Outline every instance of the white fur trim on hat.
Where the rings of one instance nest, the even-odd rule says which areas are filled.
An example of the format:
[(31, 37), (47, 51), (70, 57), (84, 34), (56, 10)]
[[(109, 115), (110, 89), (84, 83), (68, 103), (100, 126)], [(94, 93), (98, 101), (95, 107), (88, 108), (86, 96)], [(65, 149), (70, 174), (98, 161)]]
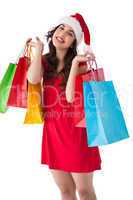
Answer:
[(70, 26), (71, 26), (74, 31), (77, 41), (77, 44), (79, 44), (82, 38), (83, 34), (82, 28), (81, 27), (79, 23), (75, 18), (70, 16), (65, 16), (67, 17), (64, 17), (57, 21), (56, 25), (57, 23), (57, 25), (62, 24), (66, 24)]
[(86, 53), (88, 52), (89, 53), (93, 53), (92, 49), (91, 49), (90, 45), (88, 45), (84, 44), (83, 50), (85, 54)]

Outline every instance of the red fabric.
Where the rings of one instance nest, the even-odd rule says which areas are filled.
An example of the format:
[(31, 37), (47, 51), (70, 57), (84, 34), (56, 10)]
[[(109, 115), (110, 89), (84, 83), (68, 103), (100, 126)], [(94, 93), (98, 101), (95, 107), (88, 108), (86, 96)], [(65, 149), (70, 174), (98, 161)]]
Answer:
[(52, 79), (45, 81), (43, 94), (45, 114), (45, 120), (44, 124), (43, 129), (41, 152), (41, 164), (46, 164), (51, 169), (57, 169), (69, 172), (90, 172), (96, 170), (101, 170), (101, 159), (99, 149), (98, 147), (87, 147), (87, 135), (86, 128), (81, 128), (75, 127), (73, 120), (73, 112), (74, 112), (72, 104), (67, 102), (65, 94), (65, 90), (62, 91), (59, 85), (63, 78), (61, 75)]
[(74, 17), (79, 23), (81, 27), (84, 34), (84, 40), (87, 45), (90, 45), (90, 33), (87, 25), (82, 15), (78, 13), (74, 14), (76, 15), (71, 15), (71, 17)]
[[(88, 81), (94, 80), (94, 76), (95, 76), (95, 80), (98, 81), (104, 81), (105, 79), (103, 68), (97, 68), (99, 69), (95, 69), (94, 68), (92, 73), (92, 71), (90, 71), (86, 73), (81, 75), (77, 75), (76, 77), (75, 84), (75, 99), (73, 103), (75, 114), (74, 117), (74, 123), (76, 127), (86, 127), (85, 119), (84, 106), (83, 89), (83, 82), (85, 81), (89, 82)], [(86, 63), (81, 63), (80, 66), (81, 68), (83, 64), (85, 64)], [(95, 73), (93, 75), (93, 72)]]
[(18, 65), (17, 63), (17, 67), (14, 77), (13, 82), (12, 84), (10, 93), (7, 105), (10, 106), (20, 107), (25, 108), (27, 107), (27, 79), (26, 75), (28, 68), (28, 62), (27, 57), (21, 57), (19, 60)]

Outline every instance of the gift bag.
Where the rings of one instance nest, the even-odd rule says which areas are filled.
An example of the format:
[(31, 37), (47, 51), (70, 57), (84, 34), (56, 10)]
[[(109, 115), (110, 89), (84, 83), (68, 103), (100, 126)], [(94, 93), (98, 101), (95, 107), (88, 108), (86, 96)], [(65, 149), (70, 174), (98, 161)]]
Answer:
[[(102, 67), (98, 68), (98, 66), (96, 60), (95, 60), (91, 63), (95, 65), (95, 69), (91, 66), (92, 70), (84, 74), (78, 75), (76, 76), (75, 85), (75, 99), (73, 103), (74, 107), (74, 123), (76, 127), (86, 127), (85, 120), (84, 104), (83, 89), (83, 82), (85, 81), (89, 81), (94, 80), (101, 81), (105, 80), (104, 71)], [(81, 65), (80, 67), (82, 67)]]
[[(26, 48), (25, 45), (24, 46), (20, 52), (17, 58), (15, 63), (10, 63), (4, 76), (0, 84), (0, 112), (5, 112), (7, 109), (9, 98), (10, 100), (10, 104), (16, 100), (16, 96), (11, 96), (11, 100), (10, 97), (10, 91), (12, 94), (12, 85), (14, 81), (14, 77), (17, 70), (18, 65), (22, 67), (23, 67), (22, 64), (24, 63), (24, 59), (21, 59), (21, 57), (24, 53)], [(18, 79), (20, 78), (20, 80), (22, 75), (23, 77), (23, 74), (21, 74)]]
[[(33, 84), (28, 81), (28, 88), (27, 105), (27, 109), (24, 121), (24, 124), (40, 124), (44, 122), (44, 109), (42, 105), (42, 82), (35, 84)], [(31, 49), (29, 54), (30, 56), (30, 63), (31, 61), (31, 56), (33, 55)]]
[(42, 102), (42, 88), (41, 83), (35, 84), (31, 84), (29, 81), (28, 84), (28, 99), (27, 106), (28, 106), (24, 122), (24, 124), (34, 124), (39, 123), (37, 124), (43, 123), (43, 115), (44, 111), (43, 113)]
[(12, 84), (10, 91), (9, 97), (7, 105), (10, 106), (24, 108), (28, 107), (27, 106), (27, 77), (27, 73), (29, 62), (29, 60), (31, 52), (31, 48), (28, 48), (26, 44), (25, 47), (25, 48), (23, 53), (19, 59), (16, 70), (14, 76)]
[(129, 137), (128, 131), (126, 125), (124, 118), (118, 98), (112, 81), (101, 81), (99, 82), (95, 81), (91, 81), (89, 82), (84, 82), (83, 84), (84, 96), (84, 101), (85, 115), (87, 134), (87, 138), (88, 146), (98, 146), (110, 144), (127, 138)]
[(7, 107), (7, 102), (8, 100), (11, 87), (14, 75), (16, 70), (17, 64), (13, 63), (10, 63), (4, 76), (0, 84), (0, 112), (4, 113), (5, 111), (6, 113)]

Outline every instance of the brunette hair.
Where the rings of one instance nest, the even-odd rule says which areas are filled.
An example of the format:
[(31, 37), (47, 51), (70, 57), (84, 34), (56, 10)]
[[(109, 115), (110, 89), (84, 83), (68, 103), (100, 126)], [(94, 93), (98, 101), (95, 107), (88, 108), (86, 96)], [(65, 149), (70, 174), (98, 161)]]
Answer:
[[(57, 71), (57, 67), (59, 62), (59, 60), (56, 56), (56, 49), (54, 45), (53, 46), (52, 37), (53, 35), (56, 30), (60, 25), (57, 26), (51, 30), (47, 32), (46, 36), (45, 34), (48, 43), (49, 49), (49, 53), (43, 55), (43, 60), (46, 62), (47, 66), (47, 70), (44, 70), (43, 81), (44, 82), (46, 80), (58, 75)], [(62, 82), (61, 82), (60, 86), (64, 88), (65, 84), (66, 85), (69, 75), (73, 58), (77, 55), (77, 51), (76, 49), (77, 43), (76, 39), (75, 39), (71, 47), (70, 46), (65, 56), (64, 61), (64, 67), (60, 73), (59, 71), (59, 75), (61, 73), (64, 77)]]

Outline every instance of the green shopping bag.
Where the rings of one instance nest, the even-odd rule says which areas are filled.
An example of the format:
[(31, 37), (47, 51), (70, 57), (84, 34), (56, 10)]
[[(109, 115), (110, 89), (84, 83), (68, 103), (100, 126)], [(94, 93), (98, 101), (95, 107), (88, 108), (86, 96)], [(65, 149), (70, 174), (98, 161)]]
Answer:
[(14, 75), (16, 70), (17, 64), (11, 63), (10, 63), (6, 72), (0, 84), (0, 112), (4, 113), (5, 111), (6, 113), (7, 107), (7, 103), (10, 92), (10, 90), (12, 83)]
[(2, 80), (1, 79), (0, 88), (0, 112), (4, 113), (5, 111), (6, 113), (7, 108), (7, 104), (11, 88), (13, 80), (16, 70), (18, 61), (20, 57), (23, 53), (24, 51), (25, 53), (25, 47), (26, 49), (25, 44), (21, 51), (15, 63), (10, 63), (4, 76)]

